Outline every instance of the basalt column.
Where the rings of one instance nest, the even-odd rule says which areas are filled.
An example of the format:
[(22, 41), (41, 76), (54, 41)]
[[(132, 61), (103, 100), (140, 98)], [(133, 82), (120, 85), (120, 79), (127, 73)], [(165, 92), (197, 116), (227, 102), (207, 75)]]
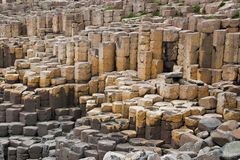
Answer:
[(179, 34), (179, 30), (175, 28), (167, 28), (163, 30), (163, 43), (164, 47), (163, 51), (164, 69), (165, 72), (169, 72), (173, 71), (173, 66), (177, 63), (178, 47)]
[(139, 35), (138, 46), (138, 64), (137, 62), (138, 67), (137, 72), (138, 70), (138, 78), (140, 78), (142, 80), (146, 80), (150, 79), (151, 75), (152, 57), (152, 52), (148, 50), (150, 50), (150, 29), (148, 25), (142, 25), (139, 31), (140, 31)]
[(212, 83), (215, 83), (221, 81), (222, 77), (222, 71), (221, 69), (223, 65), (224, 51), (225, 45), (226, 30), (215, 30), (213, 34), (213, 42), (212, 59), (212, 65), (211, 63), (212, 71)]
[(94, 10), (92, 12), (93, 17), (92, 15), (92, 24), (96, 26), (103, 26), (104, 22), (104, 15), (102, 10), (98, 9)]
[(184, 77), (188, 79), (197, 79), (197, 71), (198, 65), (197, 66), (193, 64), (198, 64), (198, 60), (199, 52), (200, 42), (199, 44), (200, 34), (197, 32), (194, 33), (186, 33), (185, 38), (185, 44), (184, 49), (185, 47), (184, 57), (183, 61)]
[(14, 50), (14, 48), (15, 47), (11, 46), (10, 47), (4, 44), (0, 47), (1, 49), (2, 47), (3, 57), (3, 66), (4, 68), (7, 67), (14, 65), (14, 62), (16, 58)]
[(106, 72), (110, 72), (114, 70), (115, 68), (115, 44), (111, 42), (104, 42), (100, 44), (99, 53), (99, 73), (102, 74)]
[(53, 16), (52, 21), (52, 25), (53, 33), (57, 33), (62, 32), (62, 15), (58, 13), (54, 15)]
[(11, 24), (1, 24), (0, 26), (1, 34), (0, 32), (0, 37), (6, 37), (10, 38), (12, 35), (12, 33), (11, 26), (12, 28)]
[(41, 30), (44, 29), (45, 29), (46, 25), (46, 16), (44, 15), (38, 15), (37, 18), (37, 35), (40, 36), (41, 36)]
[(214, 48), (212, 54), (212, 68), (217, 69), (221, 69), (221, 68), (223, 64), (224, 48), (226, 32), (226, 30), (215, 30), (213, 34), (213, 44)]
[(240, 61), (239, 50), (240, 46), (238, 45), (240, 45), (239, 40), (240, 42), (240, 34), (238, 33), (227, 33), (226, 36), (225, 48), (224, 55), (224, 62), (227, 63), (239, 63)]
[(146, 80), (150, 79), (151, 75), (152, 58), (152, 52), (150, 51), (140, 51), (138, 54), (138, 78), (143, 79), (141, 80)]
[(200, 68), (211, 68), (212, 57), (212, 53), (213, 47), (212, 48), (213, 40), (213, 34), (211, 33), (201, 33), (200, 36), (200, 42), (199, 59), (199, 64)]
[(88, 61), (91, 65), (92, 76), (94, 76), (98, 75), (99, 71), (99, 50), (97, 49), (91, 49), (88, 54)]
[(137, 60), (138, 44), (138, 33), (136, 32), (132, 32), (129, 34), (130, 40), (130, 52), (129, 50), (130, 54), (129, 52), (130, 56), (130, 69), (133, 70), (137, 70)]
[(158, 74), (163, 72), (163, 50), (162, 46), (163, 42), (163, 30), (161, 29), (153, 29), (151, 30), (150, 39), (150, 50), (152, 53), (152, 59), (151, 74), (151, 78), (156, 78)]
[(27, 35), (30, 36), (36, 36), (37, 34), (37, 16), (28, 16), (26, 19), (26, 24), (27, 22), (26, 26), (27, 24)]
[(71, 36), (72, 34), (72, 30), (73, 16), (72, 14), (67, 14), (67, 13), (63, 15), (63, 31), (65, 36)]
[(117, 42), (116, 43), (116, 67), (117, 71), (119, 71), (128, 70), (129, 68), (130, 62), (129, 55), (129, 51), (130, 45), (129, 47), (130, 42), (130, 38), (127, 36), (120, 36)]
[(67, 57), (66, 52), (66, 50), (67, 42), (63, 41), (64, 42), (60, 42), (58, 46), (58, 62), (62, 64), (66, 64)]
[(4, 54), (3, 49), (0, 45), (0, 68), (3, 68), (4, 66)]
[(76, 42), (75, 43), (75, 62), (86, 62), (88, 59), (88, 53), (90, 46), (90, 44), (88, 40), (80, 39), (82, 40), (80, 40)]
[(74, 64), (75, 52), (75, 43), (73, 41), (69, 41), (68, 43), (67, 41), (66, 50), (66, 58), (67, 56), (66, 63), (68, 65), (73, 65)]

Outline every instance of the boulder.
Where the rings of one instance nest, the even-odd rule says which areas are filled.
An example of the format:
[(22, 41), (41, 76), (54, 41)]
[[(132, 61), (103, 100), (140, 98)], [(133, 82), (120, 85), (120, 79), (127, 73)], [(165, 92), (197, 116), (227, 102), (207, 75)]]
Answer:
[(210, 132), (211, 131), (215, 129), (220, 125), (221, 125), (221, 121), (220, 120), (216, 118), (206, 117), (207, 118), (203, 118), (199, 121), (198, 125), (198, 129), (202, 131), (206, 131), (205, 130)]
[(237, 109), (226, 109), (228, 108), (224, 109), (223, 114), (224, 119), (227, 120), (233, 120), (240, 121), (240, 109), (239, 108)]
[(207, 159), (215, 160), (219, 160), (221, 155), (222, 155), (222, 152), (220, 147), (216, 146), (212, 147), (206, 147), (200, 150), (196, 158), (196, 160), (209, 160)]
[(107, 152), (104, 157), (103, 160), (125, 160), (126, 157), (123, 153), (119, 152)]
[(238, 128), (239, 125), (237, 121), (233, 120), (228, 120), (230, 121), (227, 121), (223, 123), (219, 126), (218, 127), (217, 129), (225, 131), (232, 131)]
[(217, 100), (216, 97), (212, 96), (208, 96), (208, 97), (201, 98), (199, 101), (199, 105), (205, 108), (206, 109), (215, 109), (217, 104)]
[(223, 93), (219, 93), (217, 97), (217, 113), (221, 114), (223, 113), (225, 108), (227, 108), (231, 109), (236, 108), (237, 104), (237, 100), (236, 99), (237, 95), (236, 93), (228, 92), (221, 92)]
[(239, 141), (236, 141), (228, 143), (227, 144), (223, 146), (222, 150), (223, 150), (222, 158), (225, 160), (236, 160), (240, 158), (240, 143)]
[(231, 134), (235, 139), (239, 140), (240, 138), (240, 128), (236, 129), (231, 132)]
[(227, 132), (219, 130), (214, 130), (216, 131), (212, 131), (211, 134), (212, 139), (214, 143), (220, 146), (226, 145), (225, 144), (230, 142), (233, 141), (233, 136), (229, 133), (231, 132)]

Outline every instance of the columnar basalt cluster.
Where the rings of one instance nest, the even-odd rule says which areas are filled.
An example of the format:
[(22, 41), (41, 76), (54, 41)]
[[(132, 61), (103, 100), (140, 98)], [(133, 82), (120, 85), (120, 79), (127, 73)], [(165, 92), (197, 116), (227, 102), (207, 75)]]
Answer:
[(173, 160), (179, 159), (190, 160), (234, 160), (240, 158), (240, 29), (240, 0), (87, 0), (0, 0), (0, 159), (11, 160), (31, 160), (35, 159), (52, 160)]

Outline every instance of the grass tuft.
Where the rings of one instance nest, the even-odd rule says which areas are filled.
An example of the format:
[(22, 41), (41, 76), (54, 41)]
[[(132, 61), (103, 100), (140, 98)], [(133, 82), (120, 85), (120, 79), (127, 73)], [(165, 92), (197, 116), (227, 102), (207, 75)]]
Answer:
[(226, 3), (224, 2), (226, 1), (222, 0), (218, 7), (219, 8), (223, 7)]
[(240, 18), (240, 10), (239, 10), (231, 17), (234, 18)]
[(148, 14), (149, 13), (145, 10), (143, 11), (141, 11), (139, 12), (141, 16), (144, 15)]
[(198, 5), (194, 5), (196, 6), (193, 6), (193, 12), (197, 14), (200, 14), (200, 9), (202, 8)]
[(155, 11), (153, 14), (153, 16), (161, 16), (161, 15), (160, 11)]
[(128, 15), (123, 18), (132, 18), (137, 17), (136, 14), (132, 13), (129, 13)]
[(113, 10), (113, 7), (112, 6), (108, 6), (104, 9), (107, 10)]

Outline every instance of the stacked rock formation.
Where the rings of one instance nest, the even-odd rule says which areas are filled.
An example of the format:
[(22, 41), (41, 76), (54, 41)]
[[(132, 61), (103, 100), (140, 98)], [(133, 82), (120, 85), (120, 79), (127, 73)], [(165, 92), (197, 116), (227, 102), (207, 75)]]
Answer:
[(0, 159), (13, 160), (41, 159), (48, 160), (128, 160), (145, 159), (149, 160), (184, 159), (206, 160), (211, 159), (240, 159), (240, 83), (240, 0), (213, 0), (209, 1), (193, 0), (182, 0), (178, 1), (164, 0), (53, 0), (34, 1), (18, 0), (0, 0)]

